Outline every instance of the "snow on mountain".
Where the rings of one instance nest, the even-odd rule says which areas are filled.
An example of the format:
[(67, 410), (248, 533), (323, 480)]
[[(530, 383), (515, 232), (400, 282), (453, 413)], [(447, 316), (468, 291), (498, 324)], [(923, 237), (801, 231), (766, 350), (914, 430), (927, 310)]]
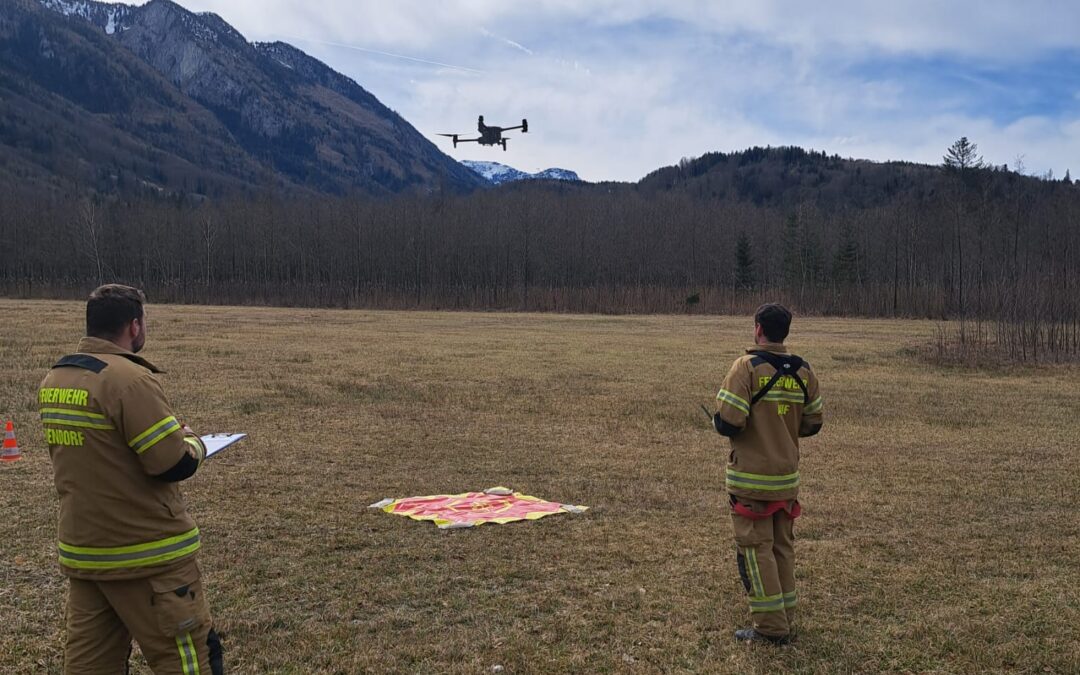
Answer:
[(108, 35), (113, 35), (119, 30), (123, 30), (127, 28), (126, 22), (134, 8), (128, 5), (98, 2), (91, 0), (40, 0), (41, 6), (66, 16), (76, 16), (84, 19), (100, 28)]
[(549, 168), (532, 175), (533, 178), (542, 179), (573, 181), (581, 181), (580, 177), (573, 171), (560, 168)]
[(495, 185), (500, 185), (504, 183), (520, 180), (540, 179), (574, 181), (581, 181), (580, 177), (573, 171), (559, 168), (551, 168), (531, 174), (497, 162), (461, 160), (462, 164)]
[[(382, 195), (446, 185), (467, 192), (487, 182), (449, 156), (360, 85), (307, 54), (284, 43), (252, 43), (216, 13), (193, 13), (172, 0), (139, 0), (139, 5), (89, 0), (0, 0), (0, 131), (16, 129), (28, 137), (58, 139), (57, 118), (63, 117), (65, 155), (41, 165), (42, 175), (116, 175), (116, 166), (130, 166), (138, 181), (153, 167), (153, 175), (170, 188), (197, 183), (214, 190), (246, 185), (299, 187), (336, 194), (360, 190)], [(86, 138), (107, 146), (88, 127), (113, 130), (123, 142), (107, 160)], [(6, 156), (23, 150), (0, 141), (0, 183), (12, 175)], [(36, 84), (33, 99), (20, 87), (16, 97), (7, 96), (12, 82)], [(61, 98), (64, 114), (40, 115), (40, 110), (55, 112), (48, 94)], [(86, 40), (85, 28), (85, 24), (109, 39)], [(26, 150), (36, 159), (48, 153)]]
[(89, 6), (84, 2), (76, 2), (69, 0), (41, 0), (41, 4), (47, 8), (60, 13), (66, 16), (77, 15), (87, 18), (89, 12)]
[(531, 176), (526, 173), (505, 165), (495, 162), (462, 160), (461, 163), (490, 182), (497, 185), (507, 182), (524, 179)]

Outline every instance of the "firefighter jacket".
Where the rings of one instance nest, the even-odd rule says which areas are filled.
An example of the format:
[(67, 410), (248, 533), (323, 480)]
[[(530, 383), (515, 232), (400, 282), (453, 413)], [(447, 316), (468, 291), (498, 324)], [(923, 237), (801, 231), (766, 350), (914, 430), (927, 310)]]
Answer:
[(731, 450), (726, 471), (726, 485), (729, 493), (742, 498), (765, 501), (793, 500), (797, 497), (799, 485), (799, 438), (817, 433), (822, 424), (822, 402), (817, 377), (806, 362), (796, 361), (798, 378), (805, 386), (805, 392), (794, 375), (782, 374), (768, 391), (754, 403), (755, 396), (772, 380), (778, 369), (769, 362), (778, 360), (753, 353), (762, 352), (792, 360), (783, 344), (766, 343), (752, 348), (734, 362), (717, 396), (717, 412), (715, 420), (718, 431), (731, 438)]
[(79, 342), (78, 353), (64, 357), (47, 374), (38, 393), (40, 412), (60, 500), (58, 533), (59, 563), (65, 575), (85, 579), (131, 579), (151, 576), (188, 562), (200, 547), (200, 533), (183, 502), (177, 483), (158, 478), (178, 464), (186, 453), (200, 463), (205, 457), (205, 448), (199, 438), (185, 430), (171, 410), (155, 374), (162, 372), (148, 361), (106, 340), (88, 337)]

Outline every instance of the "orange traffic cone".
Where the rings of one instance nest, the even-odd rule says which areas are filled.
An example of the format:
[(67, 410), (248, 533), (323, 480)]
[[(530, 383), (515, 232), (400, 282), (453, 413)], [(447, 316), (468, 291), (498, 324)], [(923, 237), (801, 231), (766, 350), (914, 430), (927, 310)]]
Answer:
[(5, 436), (3, 441), (2, 450), (0, 453), (0, 461), (9, 462), (15, 461), (21, 459), (22, 455), (15, 436), (13, 426), (13, 422), (8, 421), (5, 426)]

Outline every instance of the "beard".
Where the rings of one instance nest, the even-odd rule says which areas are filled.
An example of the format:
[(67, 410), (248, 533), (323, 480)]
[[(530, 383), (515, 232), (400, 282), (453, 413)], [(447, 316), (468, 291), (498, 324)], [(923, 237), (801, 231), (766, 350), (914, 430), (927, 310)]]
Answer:
[(145, 333), (141, 332), (138, 337), (133, 340), (132, 345), (132, 353), (137, 353), (141, 351), (145, 344)]

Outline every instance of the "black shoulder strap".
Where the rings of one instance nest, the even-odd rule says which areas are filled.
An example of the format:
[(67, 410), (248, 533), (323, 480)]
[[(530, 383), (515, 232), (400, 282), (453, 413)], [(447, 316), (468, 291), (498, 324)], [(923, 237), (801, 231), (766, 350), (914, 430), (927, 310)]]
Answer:
[(65, 367), (75, 367), (85, 369), (95, 373), (99, 373), (109, 365), (105, 362), (87, 354), (75, 354), (62, 357), (52, 368)]
[(804, 405), (809, 403), (808, 389), (798, 373), (804, 362), (800, 357), (793, 355), (786, 356), (761, 350), (757, 350), (750, 352), (772, 366), (777, 370), (770, 380), (751, 398), (751, 407), (769, 392), (780, 378), (784, 376), (791, 376), (799, 386), (804, 396)]

